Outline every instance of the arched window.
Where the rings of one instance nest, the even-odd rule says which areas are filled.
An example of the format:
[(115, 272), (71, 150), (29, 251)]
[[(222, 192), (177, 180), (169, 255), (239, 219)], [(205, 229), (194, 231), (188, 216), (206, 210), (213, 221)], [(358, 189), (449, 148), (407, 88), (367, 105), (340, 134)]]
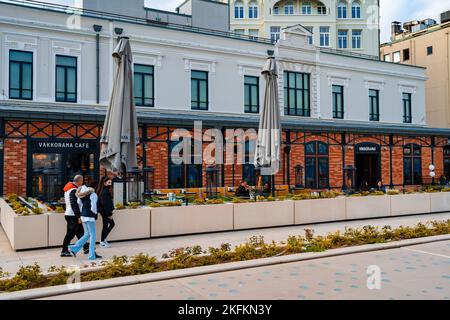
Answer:
[(338, 18), (341, 19), (346, 19), (347, 17), (347, 3), (343, 1), (340, 1), (338, 5)]
[(302, 14), (305, 15), (311, 15), (312, 13), (312, 7), (310, 2), (306, 2), (302, 3)]
[(324, 189), (329, 187), (329, 158), (328, 145), (322, 142), (316, 141), (314, 142), (310, 142), (305, 145), (305, 182), (306, 188), (315, 189)]
[(288, 2), (284, 5), (285, 15), (293, 15), (294, 13), (294, 7), (293, 2)]
[(408, 144), (404, 146), (404, 185), (417, 185), (422, 184), (422, 170), (421, 151), (421, 147), (416, 144)]
[(279, 15), (279, 6), (277, 5), (275, 5), (273, 9), (273, 14), (275, 15)]
[(257, 19), (258, 17), (258, 5), (256, 1), (251, 1), (249, 4), (249, 19)]
[(244, 5), (242, 1), (236, 1), (234, 5), (234, 18), (237, 19), (243, 19), (244, 17)]
[(318, 1), (317, 9), (317, 13), (320, 15), (326, 15), (327, 13), (327, 9), (325, 5), (323, 3), (319, 2)]
[(361, 17), (361, 6), (359, 2), (358, 1), (354, 1), (352, 4), (352, 18), (355, 19), (360, 19)]

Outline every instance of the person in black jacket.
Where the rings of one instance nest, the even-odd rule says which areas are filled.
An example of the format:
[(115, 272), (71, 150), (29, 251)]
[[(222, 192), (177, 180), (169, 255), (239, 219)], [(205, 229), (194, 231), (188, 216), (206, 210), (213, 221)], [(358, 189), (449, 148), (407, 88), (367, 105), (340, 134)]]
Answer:
[(100, 247), (105, 248), (109, 248), (110, 246), (106, 239), (112, 230), (116, 226), (113, 218), (114, 205), (111, 193), (112, 184), (112, 180), (106, 176), (102, 178), (97, 190), (98, 198), (98, 210), (102, 217), (103, 225), (103, 230), (102, 228)]

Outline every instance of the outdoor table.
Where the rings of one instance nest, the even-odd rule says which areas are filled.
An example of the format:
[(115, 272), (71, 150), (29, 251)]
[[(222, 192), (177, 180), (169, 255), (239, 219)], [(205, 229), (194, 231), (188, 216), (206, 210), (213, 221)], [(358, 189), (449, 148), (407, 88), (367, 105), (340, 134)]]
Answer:
[(189, 202), (189, 197), (187, 196), (192, 196), (192, 195), (194, 196), (198, 193), (194, 192), (185, 192), (181, 195), (184, 195), (184, 198), (186, 206), (188, 206)]

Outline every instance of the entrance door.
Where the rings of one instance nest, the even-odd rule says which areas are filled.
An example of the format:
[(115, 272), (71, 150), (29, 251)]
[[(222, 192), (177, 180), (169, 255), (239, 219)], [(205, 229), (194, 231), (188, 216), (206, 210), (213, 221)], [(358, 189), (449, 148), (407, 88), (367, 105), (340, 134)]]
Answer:
[(366, 143), (356, 146), (355, 155), (356, 179), (356, 187), (360, 189), (364, 182), (367, 182), (369, 188), (373, 188), (377, 186), (377, 182), (381, 179), (381, 158), (380, 149), (379, 145)]

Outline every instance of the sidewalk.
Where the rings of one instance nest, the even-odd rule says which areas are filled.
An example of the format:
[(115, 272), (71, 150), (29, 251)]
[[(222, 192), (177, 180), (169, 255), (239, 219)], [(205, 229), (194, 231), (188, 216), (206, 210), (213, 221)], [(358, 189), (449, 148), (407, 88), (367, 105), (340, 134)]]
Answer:
[[(217, 247), (224, 243), (230, 243), (233, 247), (243, 243), (253, 236), (263, 236), (267, 242), (274, 240), (278, 242), (286, 240), (290, 235), (304, 235), (304, 229), (314, 229), (316, 235), (324, 235), (330, 232), (344, 231), (346, 226), (354, 228), (369, 225), (381, 227), (389, 225), (395, 228), (401, 225), (413, 225), (418, 223), (437, 220), (438, 221), (450, 219), (450, 213), (399, 217), (368, 220), (363, 220), (347, 222), (331, 223), (264, 229), (226, 232), (155, 239), (112, 243), (112, 248), (106, 249), (98, 248), (97, 252), (106, 259), (116, 256), (126, 255), (131, 256), (141, 253), (149, 254), (160, 259), (162, 255), (176, 248), (198, 245), (205, 249), (209, 247)], [(59, 258), (60, 249), (46, 249), (21, 252), (14, 252), (11, 247), (2, 228), (0, 228), (0, 267), (6, 272), (15, 273), (21, 265), (31, 265), (37, 262), (42, 268), (44, 272), (51, 266), (71, 266), (75, 265), (86, 266), (90, 264), (84, 254), (79, 254), (77, 258)]]

